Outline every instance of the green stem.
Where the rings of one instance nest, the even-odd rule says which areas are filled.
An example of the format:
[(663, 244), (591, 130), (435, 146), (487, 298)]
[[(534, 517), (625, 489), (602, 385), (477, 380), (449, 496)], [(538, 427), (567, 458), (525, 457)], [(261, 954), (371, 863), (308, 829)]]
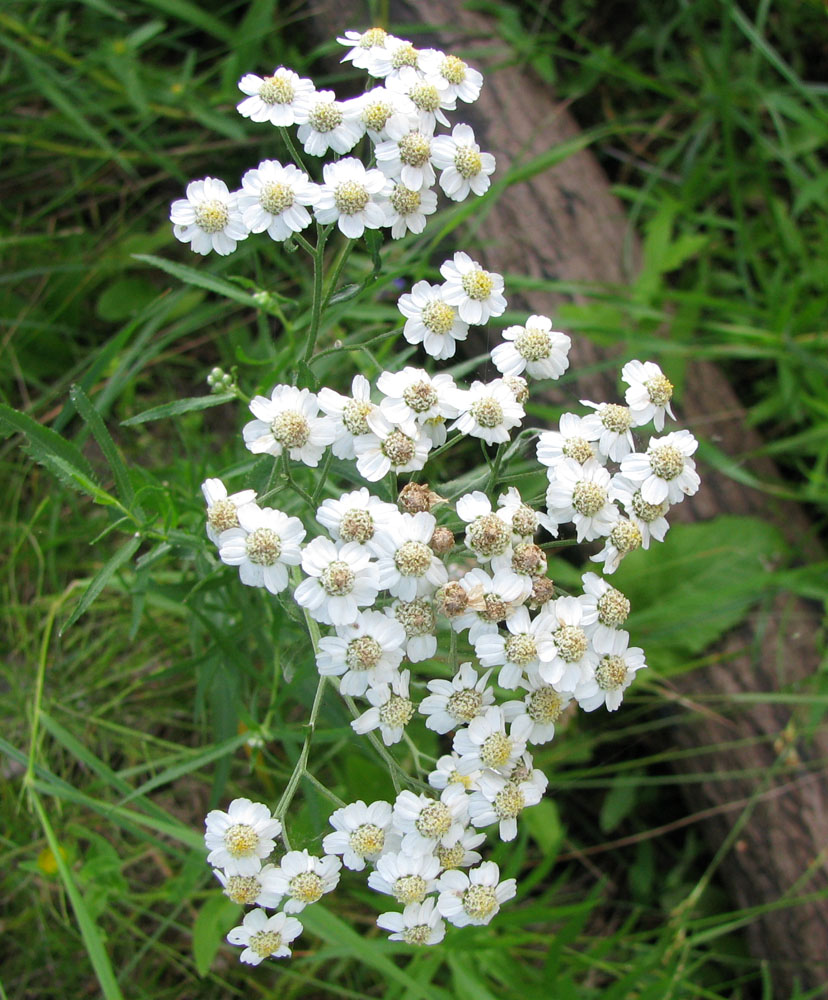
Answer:
[(323, 493), (333, 456), (332, 452), (329, 447), (327, 451), (317, 485), (312, 496), (312, 503), (315, 509), (318, 505)]
[(401, 333), (403, 328), (401, 327), (392, 331), (386, 332), (359, 343), (338, 346), (327, 348), (315, 354), (311, 362), (315, 362), (326, 356), (343, 352), (356, 352), (367, 348), (373, 345), (397, 336)]
[(326, 308), (336, 288), (339, 277), (346, 262), (353, 248), (355, 241), (348, 238), (339, 253), (332, 272), (328, 282), (328, 286), (323, 298), (322, 309)]
[(295, 163), (304, 173), (308, 173), (307, 168), (291, 137), (289, 130), (285, 126), (280, 126), (279, 130), (290, 154)]
[(288, 452), (284, 449), (282, 453), (284, 469), (288, 484), (304, 501), (315, 509), (315, 503), (313, 499), (293, 478), (289, 464)]
[(506, 448), (506, 443), (501, 443), (498, 447), (494, 459), (492, 463), (489, 478), (485, 491), (488, 495), (493, 491), (497, 483), (501, 464)]
[(302, 360), (307, 363), (313, 354), (321, 320), (323, 299), (324, 250), (330, 231), (330, 227), (324, 227), (317, 224), (317, 245), (313, 252), (313, 292), (310, 327)]

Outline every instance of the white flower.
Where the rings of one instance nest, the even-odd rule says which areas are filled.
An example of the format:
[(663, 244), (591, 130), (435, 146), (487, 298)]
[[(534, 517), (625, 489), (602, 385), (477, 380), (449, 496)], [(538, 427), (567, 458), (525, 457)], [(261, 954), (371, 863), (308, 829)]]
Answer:
[(580, 599), (583, 610), (582, 624), (594, 648), (599, 653), (605, 653), (611, 650), (616, 633), (625, 623), (630, 611), (630, 602), (624, 595), (595, 573), (587, 572), (582, 577), (584, 594)]
[(244, 225), (254, 234), (266, 231), (274, 241), (284, 241), (307, 227), (311, 221), (311, 216), (306, 207), (314, 204), (318, 196), (318, 186), (312, 182), (308, 176), (291, 163), (285, 166), (274, 160), (263, 160), (256, 169), (249, 170), (242, 176), (242, 189), (238, 194), (238, 206), (243, 218)]
[(270, 507), (260, 508), (256, 503), (248, 503), (238, 509), (237, 514), (239, 527), (223, 531), (219, 538), (219, 557), (225, 564), (239, 567), (240, 581), (247, 586), (264, 587), (272, 594), (278, 594), (287, 587), (289, 580), (287, 567), (297, 565), (301, 560), (301, 543), (307, 532), (299, 519)]
[(457, 342), (467, 340), (469, 325), (460, 319), (456, 307), (446, 302), (443, 293), (443, 286), (435, 286), (424, 280), (416, 282), (410, 293), (403, 294), (398, 301), (398, 308), (407, 319), (402, 333), (408, 342), (415, 345), (421, 343), (428, 354), (438, 360), (445, 360), (454, 356)]
[(571, 692), (557, 692), (551, 685), (544, 682), (538, 673), (530, 673), (527, 679), (519, 682), (528, 692), (523, 699), (505, 702), (501, 707), (506, 721), (510, 722), (527, 717), (531, 724), (531, 729), (527, 738), (527, 742), (538, 745), (549, 742), (554, 736), (556, 723), (571, 701)]
[(378, 892), (394, 896), (397, 902), (407, 905), (422, 902), (428, 894), (434, 891), (437, 877), (440, 871), (440, 862), (436, 856), (428, 853), (412, 854), (403, 850), (398, 853), (388, 853), (379, 858), (376, 864), (376, 870), (368, 876), (368, 886)]
[(428, 545), (436, 526), (436, 518), (426, 511), (414, 514), (402, 514), (379, 531), (374, 539), (377, 551), (380, 588), (405, 601), (410, 601), (419, 596), (426, 596), (447, 581), (447, 569)]
[(629, 407), (617, 404), (597, 403), (586, 400), (580, 400), (582, 405), (593, 408), (597, 412), (584, 418), (584, 426), (590, 428), (591, 440), (597, 440), (599, 453), (603, 456), (609, 457), (612, 461), (619, 462), (634, 449), (634, 442), (631, 430), (633, 414)]
[(501, 275), (485, 270), (464, 252), (456, 252), (451, 261), (446, 261), (441, 265), (440, 272), (445, 280), (443, 300), (458, 307), (460, 318), (469, 324), (476, 325), (484, 324), (491, 317), (500, 316), (506, 309), (506, 300), (503, 294), (504, 283)]
[(516, 487), (509, 487), (507, 491), (499, 496), (497, 514), (512, 528), (513, 542), (530, 541), (541, 526), (553, 536), (558, 536), (557, 526), (545, 513), (539, 512), (523, 501)]
[(482, 665), (486, 667), (501, 666), (497, 684), (508, 689), (516, 688), (526, 674), (538, 668), (541, 662), (551, 662), (557, 653), (552, 636), (552, 625), (550, 617), (542, 613), (531, 620), (527, 607), (519, 607), (506, 623), (510, 635), (506, 636), (499, 632), (484, 633), (476, 638), (475, 651)]
[(377, 381), (377, 387), (386, 397), (380, 405), (383, 413), (391, 423), (396, 425), (411, 437), (415, 437), (421, 427), (437, 447), (446, 441), (445, 419), (457, 417), (458, 411), (453, 401), (456, 393), (456, 385), (451, 375), (444, 373), (433, 376), (421, 369), (408, 366), (397, 372), (383, 371)]
[(479, 196), (484, 194), (490, 186), (490, 175), (494, 172), (496, 165), (494, 156), (489, 153), (481, 152), (471, 127), (466, 124), (456, 124), (450, 136), (437, 136), (432, 143), (434, 165), (441, 170), (439, 183), (445, 194), (454, 201), (462, 201), (471, 193)]
[(287, 916), (283, 911), (268, 918), (264, 910), (258, 908), (252, 910), (245, 915), (241, 925), (231, 929), (226, 938), (230, 944), (245, 947), (239, 958), (242, 963), (257, 965), (267, 958), (279, 958), (288, 957), (292, 954), (288, 944), (302, 933), (303, 926), (296, 918)]
[(698, 490), (701, 481), (695, 470), (695, 462), (690, 456), (697, 450), (698, 442), (688, 430), (669, 433), (661, 438), (651, 438), (646, 453), (634, 453), (625, 457), (621, 463), (621, 474), (640, 488), (643, 500), (649, 504), (656, 505), (667, 501), (672, 504), (680, 502), (687, 496), (693, 496)]
[(371, 495), (365, 486), (357, 490), (342, 494), (339, 499), (326, 499), (316, 511), (316, 520), (324, 526), (334, 540), (340, 540), (344, 542), (356, 542), (365, 546), (376, 555), (375, 536), (379, 528), (398, 518), (400, 513), (396, 505), (382, 501), (378, 498)]
[(388, 138), (376, 145), (375, 154), (378, 167), (388, 177), (394, 180), (400, 180), (406, 188), (418, 191), (424, 188), (431, 188), (435, 183), (436, 177), (432, 164), (432, 149), (433, 137), (430, 130), (416, 127), (406, 115), (394, 115), (387, 121), (385, 130)]
[(318, 416), (319, 407), (317, 397), (308, 390), (286, 385), (276, 385), (271, 393), (271, 399), (257, 395), (251, 400), (249, 407), (255, 418), (243, 427), (243, 438), (248, 449), (255, 454), (268, 453), (278, 458), (285, 449), (292, 460), (301, 462), (312, 467), (317, 466), (326, 447), (334, 441), (335, 427), (330, 418)]
[(451, 923), (457, 927), (488, 924), (503, 903), (514, 897), (516, 893), (516, 879), (508, 879), (500, 882), (499, 866), (493, 862), (485, 862), (477, 868), (470, 870), (468, 874), (454, 870), (445, 872), (438, 881), (439, 895), (437, 905), (439, 912)]
[(445, 924), (436, 908), (435, 899), (427, 899), (420, 903), (411, 903), (406, 906), (402, 914), (392, 911), (379, 914), (376, 925), (391, 932), (388, 939), (402, 941), (410, 945), (423, 946), (433, 945), (442, 941), (445, 935)]
[(230, 193), (224, 181), (207, 177), (189, 183), (186, 189), (186, 198), (172, 202), (170, 217), (175, 238), (184, 243), (190, 243), (193, 251), (202, 255), (214, 250), (221, 255), (228, 255), (236, 249), (237, 242), (245, 239), (249, 235), (238, 206), (237, 193)]
[(419, 662), (433, 657), (437, 649), (435, 612), (431, 599), (424, 597), (420, 597), (410, 601), (395, 601), (390, 608), (386, 608), (386, 614), (403, 625), (406, 635), (405, 654), (412, 663)]
[(362, 131), (355, 119), (358, 113), (353, 107), (347, 108), (337, 100), (333, 91), (318, 91), (304, 97), (296, 108), (295, 119), (299, 125), (297, 136), (306, 153), (315, 156), (323, 156), (330, 149), (336, 153), (343, 154), (349, 152), (361, 137)]
[(465, 725), (482, 714), (494, 702), (494, 692), (486, 685), (491, 671), (486, 671), (479, 677), (470, 662), (464, 662), (452, 680), (435, 679), (428, 682), (427, 687), (431, 694), (421, 702), (419, 708), (421, 713), (427, 716), (426, 727), (440, 734), (444, 734), (460, 726)]
[(237, 511), (242, 506), (256, 500), (256, 492), (252, 490), (245, 490), (229, 495), (221, 479), (213, 478), (205, 480), (201, 487), (204, 498), (207, 505), (206, 518), (206, 532), (209, 538), (214, 544), (218, 545), (220, 533), (231, 528), (239, 527)]
[(569, 367), (570, 336), (552, 329), (552, 320), (545, 316), (533, 315), (526, 320), (525, 325), (510, 326), (502, 332), (505, 342), (496, 346), (492, 352), (492, 360), (500, 372), (508, 376), (519, 375), (525, 371), (531, 378), (546, 379), (558, 379)]
[(385, 48), (386, 44), (393, 39), (383, 28), (375, 27), (362, 32), (351, 30), (346, 31), (343, 36), (337, 38), (337, 42), (345, 47), (349, 47), (349, 51), (342, 57), (342, 62), (351, 61), (354, 67), (368, 71), (373, 75), (371, 68), (378, 53)]
[(398, 77), (407, 67), (418, 70), (422, 70), (422, 61), (425, 55), (425, 50), (417, 50), (410, 41), (388, 36), (384, 47), (373, 52), (372, 64), (367, 71), (373, 76), (386, 79), (386, 86), (390, 80)]
[(235, 903), (241, 905), (254, 905), (273, 909), (279, 905), (283, 894), (277, 889), (276, 868), (273, 864), (267, 864), (253, 875), (227, 875), (222, 869), (214, 869), (214, 873), (224, 888), (224, 894)]
[(376, 688), (369, 688), (365, 694), (372, 707), (351, 722), (351, 726), (360, 736), (379, 727), (384, 745), (389, 746), (401, 741), (406, 726), (415, 713), (416, 707), (409, 697), (409, 684), (410, 672), (406, 670), (393, 676), (390, 683)]
[(385, 213), (378, 201), (378, 197), (390, 194), (391, 184), (379, 169), (366, 169), (361, 161), (352, 156), (333, 163), (326, 163), (323, 168), (324, 182), (321, 186), (314, 207), (314, 213), (319, 223), (326, 224), (336, 221), (338, 229), (348, 238), (355, 239), (363, 235), (365, 228), (378, 229), (384, 224)]
[(247, 74), (241, 78), (238, 85), (240, 90), (248, 96), (237, 105), (239, 113), (255, 122), (263, 122), (268, 121), (275, 126), (289, 126), (296, 123), (296, 112), (300, 103), (314, 93), (314, 86), (311, 80), (302, 78), (294, 72), (284, 67), (277, 67), (271, 76), (262, 78), (254, 74)]
[(435, 854), (444, 870), (452, 870), (463, 867), (467, 868), (480, 862), (481, 856), (476, 849), (485, 841), (486, 835), (467, 828), (457, 839), (446, 846), (437, 846)]
[(443, 790), (438, 801), (425, 794), (418, 795), (406, 790), (399, 792), (394, 806), (393, 819), (395, 829), (403, 834), (402, 851), (413, 855), (422, 854), (431, 855), (437, 847), (455, 841), (467, 824), (467, 811), (465, 790), (457, 787), (450, 787)]
[(517, 833), (517, 818), (524, 808), (537, 804), (541, 799), (548, 783), (546, 776), (541, 771), (531, 769), (531, 756), (527, 754), (523, 758), (529, 761), (528, 774), (523, 780), (517, 781), (492, 771), (486, 771), (480, 778), (478, 791), (473, 792), (469, 798), (469, 813), (472, 824), (477, 827), (483, 827), (498, 823), (500, 840), (509, 841), (514, 839)]
[(503, 712), (498, 706), (491, 706), (484, 714), (473, 719), (467, 728), (459, 730), (454, 736), (453, 749), (461, 757), (456, 768), (461, 775), (486, 768), (507, 773), (526, 750), (526, 737), (532, 728), (524, 722), (513, 723), (507, 735)]
[(600, 552), (590, 557), (590, 561), (604, 563), (604, 573), (611, 574), (615, 572), (623, 558), (631, 552), (641, 547), (643, 539), (642, 533), (635, 521), (620, 516), (615, 522), (606, 539), (604, 546)]
[(412, 104), (414, 111), (408, 115), (419, 122), (420, 127), (432, 133), (437, 123), (448, 127), (449, 122), (444, 113), (445, 110), (455, 110), (456, 100), (445, 80), (438, 76), (428, 76), (411, 66), (405, 66), (397, 75), (387, 78), (386, 85), (389, 91), (406, 95)]
[(632, 682), (637, 671), (646, 667), (643, 649), (636, 647), (628, 648), (629, 634), (623, 631), (617, 631), (607, 652), (601, 657), (592, 676), (584, 681), (575, 688), (574, 696), (583, 710), (591, 712), (604, 703), (609, 711), (617, 710), (623, 699), (623, 693)]
[(652, 420), (657, 431), (661, 431), (664, 426), (666, 412), (675, 420), (670, 403), (673, 391), (673, 385), (664, 375), (658, 365), (653, 362), (642, 362), (635, 360), (623, 365), (621, 379), (629, 386), (625, 394), (626, 401), (631, 410), (635, 426), (639, 426)]
[(378, 408), (374, 408), (367, 418), (371, 433), (355, 438), (354, 445), (359, 473), (369, 482), (380, 481), (390, 471), (397, 473), (416, 471), (424, 467), (431, 447), (431, 439), (421, 430), (414, 436), (409, 435), (388, 421)]
[(339, 857), (328, 855), (322, 858), (311, 856), (307, 850), (300, 851), (294, 850), (286, 853), (278, 866), (275, 881), (276, 889), (284, 896), (289, 897), (284, 906), (284, 913), (300, 913), (306, 905), (316, 902), (326, 893), (331, 892), (339, 882), (342, 864)]
[(413, 116), (416, 110), (412, 101), (403, 93), (390, 90), (382, 86), (378, 86), (344, 103), (353, 106), (357, 113), (357, 122), (375, 144), (387, 139), (386, 126), (389, 120), (395, 115)]
[(588, 418), (565, 412), (560, 418), (558, 431), (544, 431), (539, 436), (537, 448), (538, 461), (547, 467), (549, 482), (554, 482), (557, 477), (557, 468), (566, 459), (571, 459), (581, 465), (591, 460), (601, 460), (593, 443), (598, 437), (595, 426), (588, 422)]
[(223, 869), (227, 876), (252, 876), (260, 872), (262, 859), (268, 857), (275, 847), (274, 838), (281, 832), (282, 826), (279, 820), (274, 818), (266, 805), (253, 802), (245, 797), (231, 801), (227, 811), (211, 810), (206, 817), (205, 843), (209, 851), (207, 859), (209, 864)]
[(422, 233), (426, 225), (426, 216), (433, 214), (437, 208), (437, 195), (433, 190), (426, 188), (416, 190), (408, 189), (401, 181), (392, 182), (392, 187), (386, 198), (381, 204), (384, 214), (383, 226), (390, 228), (392, 239), (402, 239), (409, 231), (415, 234)]
[(461, 415), (449, 429), (459, 429), (462, 433), (480, 438), (489, 444), (504, 443), (510, 440), (510, 431), (521, 423), (525, 415), (523, 407), (518, 403), (506, 384), (500, 378), (488, 383), (474, 381), (468, 391), (458, 390), (455, 399), (456, 404), (461, 411)]
[(508, 570), (498, 570), (491, 576), (479, 567), (471, 570), (460, 579), (459, 584), (468, 594), (468, 613), (452, 620), (452, 624), (457, 632), (469, 627), (469, 642), (474, 645), (482, 634), (497, 632), (498, 624), (510, 619), (528, 598), (532, 590), (532, 583), (528, 578), (519, 576)]
[(473, 103), (478, 99), (483, 83), (483, 75), (477, 70), (471, 67), (457, 56), (431, 49), (422, 52), (419, 62), (427, 77), (438, 77), (445, 81), (447, 94), (468, 103)]
[(457, 765), (460, 759), (459, 755), (452, 753), (443, 755), (437, 760), (435, 769), (428, 774), (428, 782), (434, 788), (440, 790), (450, 787), (457, 787), (469, 792), (477, 788), (477, 783), (482, 771), (474, 771), (468, 774), (462, 775), (457, 771)]
[(332, 452), (337, 458), (354, 459), (356, 455), (354, 448), (354, 439), (358, 436), (371, 433), (366, 417), (376, 408), (370, 399), (370, 383), (363, 375), (358, 374), (353, 377), (351, 388), (351, 397), (345, 396), (327, 387), (321, 388), (318, 395), (318, 407), (332, 420), (336, 436), (332, 444)]
[(549, 603), (543, 613), (551, 618), (550, 625), (556, 651), (554, 659), (542, 662), (537, 670), (540, 678), (560, 691), (572, 692), (578, 684), (592, 676), (598, 657), (591, 644), (584, 626), (584, 605), (577, 597), (566, 596)]
[(620, 514), (613, 501), (615, 495), (609, 472), (595, 461), (591, 459), (581, 465), (572, 458), (565, 458), (556, 466), (556, 478), (549, 486), (546, 499), (549, 514), (557, 523), (574, 522), (578, 541), (591, 540), (608, 534)]
[(641, 533), (643, 549), (649, 549), (650, 540), (663, 541), (669, 526), (666, 516), (671, 504), (666, 500), (656, 504), (647, 503), (644, 499), (638, 484), (620, 475), (615, 475), (612, 481), (619, 501), (624, 507), (631, 521), (635, 523)]
[(340, 690), (341, 695), (363, 696), (368, 688), (380, 686), (390, 682), (401, 662), (406, 638), (403, 626), (380, 611), (366, 611), (359, 614), (355, 624), (337, 627), (337, 636), (322, 637), (319, 642), (319, 649), (316, 662), (320, 675), (341, 675)]
[(384, 851), (397, 849), (399, 838), (391, 832), (392, 807), (389, 802), (377, 801), (367, 805), (362, 799), (334, 811), (329, 820), (335, 832), (326, 835), (323, 840), (323, 851), (327, 854), (342, 855), (344, 865), (351, 870), (362, 871), (367, 861), (376, 861)]
[(312, 540), (304, 549), (301, 560), (303, 570), (309, 576), (295, 588), (294, 598), (300, 606), (306, 608), (314, 619), (325, 624), (348, 625), (358, 620), (359, 608), (374, 604), (380, 587), (377, 567), (364, 547), (357, 542), (337, 543), (321, 536)]

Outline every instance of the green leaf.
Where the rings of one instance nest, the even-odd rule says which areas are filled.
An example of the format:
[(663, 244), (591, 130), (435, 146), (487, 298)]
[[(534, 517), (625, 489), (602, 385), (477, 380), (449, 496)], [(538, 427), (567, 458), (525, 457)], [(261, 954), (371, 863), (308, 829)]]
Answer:
[(208, 409), (237, 399), (236, 393), (224, 393), (199, 397), (185, 398), (153, 407), (121, 422), (121, 426), (132, 426), (177, 415), (183, 413)]
[(61, 635), (84, 614), (119, 569), (129, 561), (141, 544), (141, 538), (135, 536), (128, 539), (101, 568), (92, 579), (78, 603), (60, 631)]
[(153, 301), (158, 293), (157, 288), (146, 278), (132, 276), (118, 279), (106, 288), (99, 297), (96, 304), (96, 313), (104, 320), (114, 322), (130, 319)]
[(119, 451), (107, 429), (98, 411), (79, 385), (73, 385), (70, 390), (70, 397), (78, 413), (90, 429), (105, 457), (114, 477), (118, 493), (126, 506), (130, 508), (134, 499), (134, 492), (126, 465)]
[(0, 429), (7, 436), (13, 433), (22, 433), (26, 438), (26, 450), (36, 462), (51, 468), (50, 461), (55, 458), (59, 459), (63, 468), (77, 472), (86, 479), (94, 481), (94, 473), (90, 464), (77, 447), (71, 441), (27, 415), (4, 404), (0, 404)]
[(615, 830), (622, 821), (630, 814), (636, 803), (636, 788), (630, 781), (630, 774), (625, 772), (614, 779), (603, 801), (600, 814), (599, 821), (602, 832), (607, 834)]
[(200, 909), (193, 926), (192, 947), (197, 973), (201, 978), (206, 975), (228, 931), (238, 919), (241, 913), (241, 908), (222, 893), (214, 893)]
[(245, 292), (236, 284), (211, 274), (154, 255), (142, 254), (132, 254), (133, 259), (147, 263), (159, 269), (183, 282), (218, 294), (258, 310), (259, 305), (254, 296)]
[(651, 660), (663, 667), (676, 666), (701, 653), (746, 616), (749, 610), (775, 582), (773, 567), (779, 564), (787, 549), (779, 531), (768, 523), (754, 518), (725, 515), (704, 523), (672, 525), (664, 544), (653, 543), (648, 551), (638, 551), (625, 558), (612, 583), (630, 599), (632, 610), (626, 626), (634, 638), (634, 643), (643, 647)]
[(521, 820), (525, 825), (529, 834), (536, 843), (545, 857), (552, 856), (556, 854), (563, 839), (564, 833), (556, 803), (551, 798), (543, 798), (539, 803), (524, 812)]

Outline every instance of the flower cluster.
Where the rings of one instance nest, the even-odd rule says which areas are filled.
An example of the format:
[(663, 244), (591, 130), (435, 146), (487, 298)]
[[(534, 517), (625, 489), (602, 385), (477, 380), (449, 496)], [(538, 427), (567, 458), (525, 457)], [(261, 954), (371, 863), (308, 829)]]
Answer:
[[(517, 887), (478, 852), (490, 827), (503, 842), (515, 839), (522, 811), (538, 803), (548, 784), (530, 749), (552, 741), (564, 711), (616, 710), (646, 658), (625, 629), (631, 602), (605, 579), (628, 553), (665, 538), (668, 510), (700, 487), (693, 459), (696, 441), (686, 429), (652, 437), (641, 451), (639, 433), (650, 422), (659, 435), (671, 411), (672, 385), (655, 362), (624, 364), (625, 402), (582, 402), (587, 414), (563, 413), (556, 431), (523, 429), (520, 445), (537, 436), (536, 456), (549, 481), (544, 496), (501, 487), (500, 465), (518, 446), (508, 445), (525, 420), (530, 380), (557, 380), (568, 368), (571, 339), (542, 314), (505, 328), (490, 358), (500, 377), (468, 384), (412, 364), (369, 379), (356, 373), (347, 392), (279, 384), (251, 400), (242, 439), (250, 452), (289, 463), (347, 471), (345, 492), (327, 471), (302, 519), (271, 507), (251, 489), (230, 493), (219, 478), (203, 483), (208, 534), (223, 564), (238, 567), (241, 583), (291, 598), (306, 618), (320, 684), (336, 687), (353, 711), (352, 729), (388, 751), (423, 725), (443, 739), (442, 755), (391, 802), (352, 802), (333, 811), (321, 858), (289, 849), (279, 863), (263, 863), (284, 831), (267, 806), (240, 799), (207, 817), (208, 858), (230, 899), (255, 907), (227, 939), (244, 946), (243, 962), (284, 955), (302, 925), (291, 915), (336, 887), (341, 868), (369, 872), (368, 885), (404, 908), (380, 914), (377, 925), (413, 946), (442, 941), (446, 925), (487, 924)], [(367, 134), (376, 168), (351, 157), (324, 164), (322, 185), (316, 185), (296, 166), (267, 161), (244, 176), (242, 191), (231, 195), (208, 179), (172, 209), (178, 238), (222, 252), (242, 233), (263, 231), (281, 240), (309, 225), (311, 207), (321, 227), (335, 222), (347, 240), (362, 237), (365, 227), (419, 232), (436, 204), (433, 183), (454, 200), (486, 191), (495, 161), (479, 151), (466, 124), (435, 136), (458, 101), (476, 100), (483, 78), (455, 56), (422, 49), (374, 29), (345, 33), (346, 60), (384, 82), (359, 98), (342, 102), (282, 67), (268, 77), (244, 76), (240, 112), (253, 120), (297, 128), (307, 155), (346, 154)], [(503, 279), (460, 250), (439, 267), (443, 285), (420, 281), (398, 299), (406, 340), (437, 360), (449, 359), (472, 326), (495, 320), (506, 310)], [(424, 471), (431, 457), (472, 436), (495, 453), (469, 490), (448, 499), (415, 476), (399, 490), (397, 477)], [(547, 575), (548, 546), (598, 542), (592, 558), (604, 573), (584, 572), (578, 594), (563, 592)]]

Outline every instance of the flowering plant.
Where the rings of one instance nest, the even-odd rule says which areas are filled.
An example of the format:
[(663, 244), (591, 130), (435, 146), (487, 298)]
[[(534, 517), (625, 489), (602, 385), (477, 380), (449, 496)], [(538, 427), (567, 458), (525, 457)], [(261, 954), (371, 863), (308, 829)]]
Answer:
[[(199, 254), (228, 254), (254, 233), (308, 254), (313, 268), (313, 294), (302, 357), (287, 380), (247, 401), (252, 419), (243, 428), (244, 445), (253, 455), (273, 458), (267, 489), (230, 492), (219, 478), (205, 480), (206, 530), (221, 563), (238, 568), (239, 581), (298, 608), (313, 650), (318, 680), (301, 754), (275, 808), (242, 797), (206, 816), (208, 860), (229, 899), (252, 908), (228, 937), (248, 963), (286, 956), (303, 927), (295, 915), (337, 887), (344, 868), (368, 873), (367, 886), (397, 902), (376, 921), (392, 938), (413, 945), (437, 944), (446, 925), (487, 924), (517, 890), (481, 852), (488, 833), (510, 842), (522, 812), (540, 802), (548, 782), (529, 749), (552, 740), (563, 713), (571, 708), (616, 711), (646, 658), (624, 629), (630, 602), (606, 580), (629, 552), (665, 538), (670, 507), (698, 491), (694, 438), (686, 429), (652, 437), (642, 451), (636, 434), (651, 422), (659, 435), (671, 410), (672, 385), (654, 362), (631, 361), (622, 368), (626, 403), (581, 401), (588, 414), (564, 413), (556, 430), (525, 428), (530, 380), (556, 380), (568, 370), (571, 339), (545, 316), (533, 315), (502, 330), (502, 340), (485, 360), (501, 374), (465, 385), (458, 379), (468, 363), (436, 373), (412, 363), (386, 371), (360, 339), (319, 348), (325, 313), (345, 293), (338, 284), (349, 255), (361, 240), (381, 267), (378, 233), (388, 229), (393, 240), (422, 233), (438, 206), (436, 186), (453, 202), (485, 194), (496, 164), (465, 123), (450, 125), (447, 113), (479, 96), (483, 76), (460, 59), (373, 30), (344, 34), (345, 60), (382, 83), (345, 101), (285, 68), (241, 78), (240, 114), (280, 131), (289, 163), (268, 159), (244, 174), (237, 192), (215, 177), (194, 181), (170, 212), (175, 236)], [(418, 279), (398, 300), (407, 360), (420, 351), (436, 362), (450, 361), (474, 328), (505, 315), (504, 279), (459, 249), (440, 264), (441, 285)], [(355, 738), (366, 736), (387, 768), (397, 793), (395, 801), (341, 801), (309, 769), (311, 742), (323, 697), (336, 688), (351, 713)], [(292, 847), (286, 819), (303, 778), (335, 804), (319, 856)], [(546, 575), (549, 549), (583, 542), (599, 544), (591, 559), (603, 573), (584, 572), (581, 593), (567, 594)], [(312, 365), (322, 356), (348, 357), (355, 346), (366, 352), (376, 377), (353, 373), (348, 385), (315, 388)], [(547, 477), (545, 494), (525, 495), (511, 470), (531, 448)], [(439, 485), (432, 477), (453, 451), (455, 466), (469, 465), (466, 441), (479, 438), (486, 464)], [(429, 759), (416, 741), (417, 715), (444, 743), (442, 756)], [(209, 382), (244, 398), (233, 377), (215, 369)], [(318, 470), (309, 489), (293, 473), (299, 465)], [(336, 229), (344, 240), (329, 270), (328, 245)], [(308, 157), (327, 157), (319, 176)], [(279, 839), (286, 852), (269, 862)]]

